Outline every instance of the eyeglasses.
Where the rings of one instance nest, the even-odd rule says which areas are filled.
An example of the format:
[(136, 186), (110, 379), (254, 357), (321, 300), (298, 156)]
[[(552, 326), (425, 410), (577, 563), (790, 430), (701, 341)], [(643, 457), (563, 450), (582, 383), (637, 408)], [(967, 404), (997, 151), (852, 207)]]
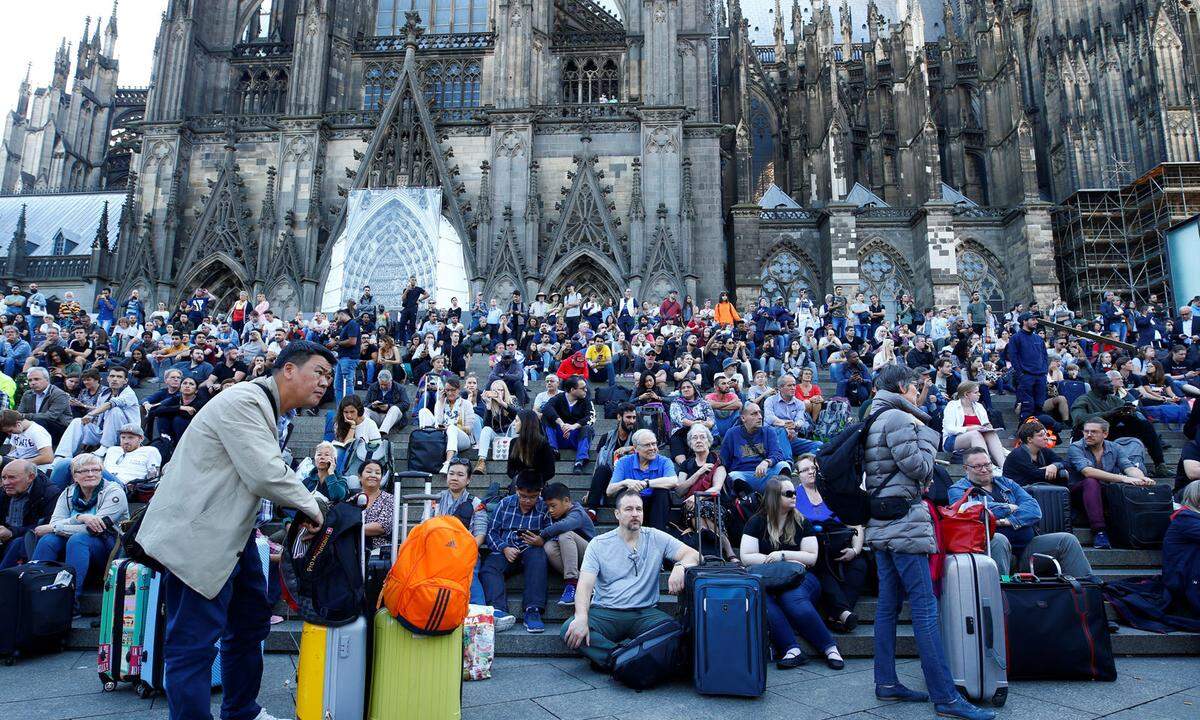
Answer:
[(783, 497), (788, 498), (795, 498), (797, 494), (795, 490), (786, 490), (781, 493)]
[(991, 469), (992, 465), (989, 461), (989, 463), (975, 464), (970, 464), (966, 465), (967, 468), (975, 470), (986, 470)]

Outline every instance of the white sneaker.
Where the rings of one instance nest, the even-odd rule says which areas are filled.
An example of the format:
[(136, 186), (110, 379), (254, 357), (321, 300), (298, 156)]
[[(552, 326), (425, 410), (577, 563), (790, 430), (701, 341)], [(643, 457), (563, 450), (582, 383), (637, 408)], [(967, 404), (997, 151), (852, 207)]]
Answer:
[(494, 616), (495, 632), (503, 632), (514, 627), (516, 620), (515, 616), (502, 611), (495, 611)]
[(263, 708), (257, 716), (256, 716), (255, 720), (285, 720), (276, 717), (270, 714)]

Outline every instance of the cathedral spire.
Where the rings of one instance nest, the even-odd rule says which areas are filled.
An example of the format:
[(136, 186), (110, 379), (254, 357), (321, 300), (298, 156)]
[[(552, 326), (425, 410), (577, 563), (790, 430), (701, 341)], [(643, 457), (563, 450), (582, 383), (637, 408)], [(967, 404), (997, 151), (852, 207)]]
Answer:
[(23, 117), (27, 114), (31, 93), (31, 84), (30, 77), (32, 62), (27, 63), (27, 71), (25, 76), (19, 87), (19, 93), (18, 104), (14, 114)]
[(54, 74), (52, 83), (52, 87), (65, 91), (66, 84), (70, 69), (70, 45), (64, 36), (55, 55), (54, 68)]
[(775, 11), (774, 26), (773, 30), (776, 62), (783, 62), (786, 58), (786, 49), (785, 30), (782, 13), (781, 0), (775, 0)]
[(943, 25), (944, 37), (948, 40), (952, 41), (957, 39), (957, 22), (955, 16), (955, 12), (951, 0), (943, 0)]
[(110, 58), (115, 57), (115, 47), (118, 34), (117, 18), (118, 6), (118, 0), (113, 0), (112, 12), (106, 27), (102, 49), (102, 54)]
[(109, 252), (109, 233), (108, 229), (109, 223), (109, 202), (105, 200), (96, 233), (92, 246), (92, 250), (98, 250), (105, 253)]

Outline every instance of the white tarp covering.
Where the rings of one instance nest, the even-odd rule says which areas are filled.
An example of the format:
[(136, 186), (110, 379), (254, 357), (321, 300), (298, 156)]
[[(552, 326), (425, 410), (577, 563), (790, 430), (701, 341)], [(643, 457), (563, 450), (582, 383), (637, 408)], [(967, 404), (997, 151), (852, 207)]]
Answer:
[(438, 300), (438, 307), (447, 307), (451, 297), (457, 297), (461, 306), (469, 305), (469, 287), (464, 264), (463, 245), (452, 225), (441, 216), (442, 189), (438, 188), (391, 188), (387, 189), (362, 189), (351, 192), (347, 208), (348, 216), (344, 230), (335, 242), (321, 304), (322, 311), (330, 312), (344, 305), (347, 299), (358, 299), (365, 284), (371, 287), (375, 302), (397, 311), (409, 277), (415, 275), (419, 284)]

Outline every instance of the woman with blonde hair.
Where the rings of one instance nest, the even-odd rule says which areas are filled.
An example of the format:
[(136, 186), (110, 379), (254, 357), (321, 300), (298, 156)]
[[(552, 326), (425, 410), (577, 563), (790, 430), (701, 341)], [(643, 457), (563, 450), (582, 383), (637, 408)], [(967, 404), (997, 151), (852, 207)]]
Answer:
[(478, 445), (479, 453), (473, 473), (482, 473), (486, 471), (486, 459), (494, 441), (498, 438), (512, 438), (520, 427), (517, 420), (520, 407), (502, 379), (494, 380), (489, 389), (482, 393), (485, 409), (482, 428), (480, 432)]
[(981, 393), (979, 383), (972, 381), (963, 381), (956, 390), (956, 400), (949, 402), (943, 412), (943, 451), (950, 452), (966, 450), (974, 447), (985, 448), (996, 466), (1002, 467), (1008, 454), (990, 421), (986, 409), (980, 401)]

